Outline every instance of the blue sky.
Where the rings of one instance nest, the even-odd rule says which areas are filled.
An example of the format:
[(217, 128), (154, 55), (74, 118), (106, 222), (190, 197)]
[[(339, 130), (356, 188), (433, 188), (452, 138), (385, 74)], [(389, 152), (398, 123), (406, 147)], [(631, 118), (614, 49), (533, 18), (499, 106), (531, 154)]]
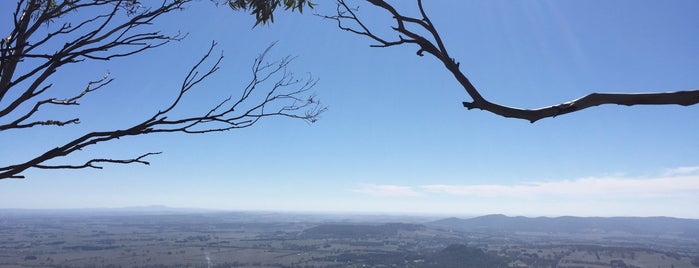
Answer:
[[(124, 127), (150, 116), (173, 98), (185, 74), (215, 39), (225, 56), (222, 69), (204, 83), (183, 112), (195, 113), (240, 90), (249, 79), (252, 60), (270, 43), (278, 41), (269, 59), (298, 55), (291, 68), (299, 76), (311, 74), (321, 80), (313, 90), (329, 109), (315, 125), (283, 118), (266, 119), (251, 128), (207, 135), (164, 134), (123, 139), (83, 151), (68, 160), (79, 161), (88, 157), (130, 157), (157, 150), (164, 153), (150, 158), (152, 165), (108, 165), (102, 170), (60, 171), (26, 171), (27, 180), (0, 180), (0, 208), (69, 208), (159, 205), (234, 210), (314, 211), (462, 215), (501, 213), (512, 215), (650, 216), (657, 215), (699, 218), (699, 123), (699, 106), (598, 107), (531, 124), (522, 120), (507, 119), (482, 111), (467, 111), (460, 106), (469, 97), (435, 58), (415, 56), (415, 47), (369, 48), (370, 40), (338, 30), (334, 23), (308, 14), (277, 14), (275, 24), (251, 29), (253, 17), (200, 1), (190, 4), (187, 9), (156, 21), (153, 27), (168, 33), (189, 32), (187, 39), (128, 58), (75, 65), (56, 74), (50, 82), (65, 88), (79, 88), (108, 72), (117, 79), (108, 87), (83, 100), (81, 106), (44, 111), (48, 115), (81, 115), (79, 126), (0, 132), (0, 167), (22, 160), (83, 132)], [(646, 92), (682, 90), (699, 88), (699, 18), (692, 12), (699, 9), (699, 1), (425, 1), (425, 6), (453, 57), (461, 62), (461, 68), (486, 98), (504, 105), (533, 108), (571, 100), (592, 92)], [(387, 27), (388, 16), (360, 2), (360, 13), (371, 25)], [(316, 10), (321, 13), (333, 12), (334, 4), (322, 2)], [(2, 14), (2, 35), (7, 33), (9, 14)], [(403, 0), (396, 6), (409, 12), (413, 2)], [(8, 10), (9, 1), (0, 3), (0, 10)]]

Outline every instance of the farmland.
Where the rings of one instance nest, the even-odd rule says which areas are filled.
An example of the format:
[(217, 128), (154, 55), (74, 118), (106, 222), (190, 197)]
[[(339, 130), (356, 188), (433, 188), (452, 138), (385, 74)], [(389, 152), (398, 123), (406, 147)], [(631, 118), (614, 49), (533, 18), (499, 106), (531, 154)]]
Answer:
[(699, 239), (688, 235), (652, 234), (652, 238), (637, 234), (597, 229), (572, 233), (505, 230), (470, 230), (466, 228), (449, 228), (449, 223), (459, 227), (468, 226), (468, 222), (445, 222), (426, 217), (373, 216), (362, 215), (310, 215), (254, 212), (168, 212), (148, 213), (12, 211), (0, 213), (0, 267), (497, 267), (677, 267), (699, 267)]

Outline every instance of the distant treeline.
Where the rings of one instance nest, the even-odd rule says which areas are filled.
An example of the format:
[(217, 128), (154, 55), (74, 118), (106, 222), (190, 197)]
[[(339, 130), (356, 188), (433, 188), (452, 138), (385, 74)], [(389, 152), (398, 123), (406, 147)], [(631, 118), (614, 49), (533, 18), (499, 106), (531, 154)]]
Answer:
[(104, 250), (115, 249), (120, 247), (121, 246), (109, 245), (102, 246), (98, 245), (78, 245), (76, 246), (67, 246), (62, 248), (65, 250), (80, 250), (89, 251)]
[(508, 267), (508, 262), (506, 258), (500, 257), (493, 254), (487, 253), (480, 249), (460, 244), (452, 244), (442, 250), (432, 253), (398, 252), (353, 252), (343, 253), (339, 255), (323, 257), (323, 260), (336, 263), (342, 263), (356, 265), (366, 265), (370, 267), (375, 267), (377, 266), (386, 267), (398, 265), (405, 265), (400, 267), (431, 268), (473, 268), (496, 267)]
[(307, 229), (302, 232), (302, 236), (309, 238), (358, 238), (381, 237), (392, 236), (397, 235), (399, 231), (416, 231), (425, 229), (426, 227), (422, 225), (399, 223), (389, 223), (380, 225), (348, 224), (324, 224)]

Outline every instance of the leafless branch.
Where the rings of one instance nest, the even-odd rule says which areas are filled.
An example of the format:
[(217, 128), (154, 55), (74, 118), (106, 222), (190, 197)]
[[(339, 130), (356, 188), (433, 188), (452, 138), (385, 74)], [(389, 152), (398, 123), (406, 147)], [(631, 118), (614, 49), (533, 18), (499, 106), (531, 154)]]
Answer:
[[(159, 7), (152, 9), (134, 6), (125, 0), (65, 1), (51, 5), (55, 1), (33, 0), (19, 0), (14, 14), (14, 28), (8, 37), (0, 41), (0, 131), (18, 131), (42, 125), (62, 126), (80, 123), (79, 118), (63, 120), (47, 119), (36, 119), (38, 110), (47, 105), (76, 106), (83, 97), (111, 83), (112, 79), (106, 75), (98, 80), (89, 82), (83, 90), (76, 94), (55, 91), (51, 85), (44, 82), (62, 66), (87, 60), (105, 60), (132, 55), (180, 39), (180, 35), (169, 36), (154, 32), (144, 32), (139, 30), (161, 15), (178, 9), (189, 0), (167, 0)], [(286, 57), (278, 61), (268, 62), (265, 58), (272, 45), (256, 58), (252, 66), (252, 79), (242, 90), (238, 98), (229, 97), (212, 105), (208, 110), (188, 116), (181, 116), (185, 111), (176, 111), (185, 104), (191, 91), (205, 80), (218, 71), (223, 56), (211, 57), (217, 43), (213, 42), (208, 51), (197, 61), (184, 78), (178, 91), (171, 102), (162, 109), (144, 120), (124, 129), (88, 132), (29, 159), (0, 168), (0, 179), (15, 178), (24, 178), (23, 172), (29, 169), (79, 169), (92, 168), (101, 169), (103, 163), (126, 164), (134, 163), (149, 164), (146, 158), (159, 153), (151, 152), (127, 159), (93, 158), (81, 164), (55, 163), (70, 161), (67, 156), (95, 145), (121, 138), (156, 133), (201, 133), (216, 132), (249, 127), (265, 117), (282, 116), (313, 122), (327, 109), (309, 92), (318, 81), (312, 77), (298, 79), (287, 68), (294, 58)], [(65, 16), (77, 10), (90, 14), (91, 7), (97, 15), (75, 24), (58, 22)], [(31, 39), (39, 26), (50, 24), (60, 25), (45, 36)], [(58, 47), (59, 51), (48, 53), (40, 52), (43, 46)], [(46, 97), (50, 93), (62, 95), (70, 97)]]
[(79, 105), (78, 100), (89, 93), (95, 91), (112, 82), (114, 79), (108, 79), (108, 74), (95, 81), (90, 81), (84, 90), (76, 96), (60, 100), (53, 98), (41, 100), (36, 103), (31, 110), (27, 111), (24, 115), (20, 116), (11, 123), (0, 125), (0, 131), (4, 130), (13, 129), (29, 128), (40, 125), (50, 125), (61, 126), (69, 124), (76, 124), (80, 122), (79, 118), (75, 118), (61, 121), (48, 119), (49, 120), (42, 120), (25, 123), (23, 122), (33, 116), (38, 111), (40, 107), (46, 104), (61, 105)]
[[(409, 44), (414, 44), (418, 46), (417, 55), (422, 56), (426, 52), (437, 58), (462, 86), (473, 101), (461, 103), (466, 108), (484, 110), (505, 117), (524, 119), (533, 123), (541, 119), (565, 114), (604, 104), (616, 104), (629, 106), (636, 105), (661, 105), (672, 104), (686, 106), (699, 104), (699, 89), (674, 92), (640, 93), (593, 93), (572, 101), (536, 109), (525, 109), (505, 106), (486, 100), (466, 76), (459, 69), (460, 63), (450, 57), (441, 37), (425, 11), (421, 0), (416, 0), (420, 14), (418, 17), (412, 17), (401, 14), (392, 6), (384, 0), (365, 0), (369, 3), (389, 13), (395, 21), (396, 25), (391, 28), (399, 36), (390, 38), (380, 36), (371, 31), (357, 15), (357, 8), (352, 8), (343, 0), (337, 0), (337, 14), (320, 16), (337, 22), (339, 29), (370, 38), (377, 43), (371, 47), (388, 47)], [(427, 31), (427, 35), (417, 34), (422, 31)]]
[[(217, 43), (212, 43), (210, 49), (190, 70), (184, 80), (177, 96), (164, 110), (159, 111), (149, 118), (127, 129), (89, 133), (64, 144), (23, 163), (0, 168), (0, 179), (21, 177), (20, 173), (30, 168), (57, 169), (102, 168), (95, 163), (137, 163), (148, 164), (142, 158), (159, 153), (148, 153), (132, 159), (94, 159), (80, 165), (57, 165), (41, 164), (50, 160), (63, 157), (90, 146), (119, 138), (155, 133), (179, 132), (192, 134), (224, 131), (252, 126), (262, 118), (273, 116), (282, 116), (300, 119), (313, 123), (326, 108), (312, 95), (306, 95), (318, 81), (312, 78), (303, 80), (295, 78), (286, 68), (291, 61), (288, 57), (276, 62), (266, 63), (265, 58), (269, 48), (253, 62), (253, 79), (243, 90), (243, 96), (233, 103), (230, 97), (219, 103), (202, 115), (171, 119), (171, 112), (180, 106), (189, 91), (204, 79), (217, 71), (223, 56), (219, 56), (211, 66), (202, 71), (202, 66), (210, 57)], [(261, 91), (264, 86), (269, 88)]]
[(153, 153), (147, 153), (132, 159), (119, 160), (117, 159), (92, 159), (88, 161), (81, 165), (36, 165), (33, 167), (40, 169), (79, 169), (88, 168), (103, 169), (103, 167), (95, 164), (98, 163), (116, 163), (121, 164), (140, 163), (146, 165), (150, 165), (150, 162), (143, 160), (143, 158), (153, 155), (161, 154), (161, 152), (157, 152)]
[[(0, 118), (9, 123), (0, 125), (0, 131), (15, 128), (23, 128), (39, 125), (65, 125), (68, 121), (54, 120), (37, 120), (33, 123), (21, 124), (36, 112), (31, 108), (29, 114), (16, 115), (11, 121), (12, 115), (24, 110), (22, 106), (32, 106), (36, 109), (47, 103), (55, 104), (61, 97), (52, 97), (40, 99), (40, 95), (47, 93), (51, 87), (44, 82), (62, 66), (86, 60), (105, 60), (132, 55), (182, 38), (179, 34), (171, 36), (155, 32), (141, 32), (141, 28), (163, 14), (180, 9), (188, 0), (165, 1), (158, 8), (141, 10), (124, 0), (73, 1), (63, 1), (59, 4), (51, 5), (53, 1), (27, 0), (18, 1), (14, 17), (15, 26), (8, 37), (4, 38), (0, 44), (0, 111)], [(79, 10), (87, 14), (96, 13), (99, 14), (73, 25), (69, 20), (56, 29), (43, 36), (34, 36), (40, 26), (54, 23)], [(19, 97), (7, 99), (8, 94), (13, 90)], [(17, 72), (19, 63), (23, 66), (21, 74)], [(49, 50), (59, 48), (58, 52)]]

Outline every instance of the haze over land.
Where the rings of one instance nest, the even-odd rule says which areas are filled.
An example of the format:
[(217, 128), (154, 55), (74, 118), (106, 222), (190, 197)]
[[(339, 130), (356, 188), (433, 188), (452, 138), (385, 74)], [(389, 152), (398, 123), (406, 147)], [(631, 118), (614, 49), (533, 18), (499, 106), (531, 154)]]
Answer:
[(580, 218), (574, 217), (542, 218), (508, 217), (501, 214), (470, 218), (445, 218), (387, 215), (308, 214), (261, 212), (220, 212), (187, 210), (159, 207), (141, 208), (45, 211), (41, 210), (0, 210), (0, 267), (25, 267), (48, 266), (56, 267), (94, 265), (101, 267), (153, 267), (164, 266), (229, 267), (233, 266), (252, 267), (270, 266), (279, 267), (475, 267), (596, 267), (661, 267), (690, 268), (699, 267), (699, 220), (668, 218)]
[[(249, 11), (235, 12), (218, 1), (85, 1), (105, 8), (105, 15), (92, 14), (69, 1), (19, 1), (43, 15), (14, 14), (16, 1), (0, 0), (0, 32), (3, 56), (0, 107), (0, 135), (0, 268), (33, 267), (208, 267), (334, 267), (479, 268), (500, 267), (565, 268), (698, 268), (699, 258), (699, 106), (601, 106), (532, 123), (509, 119), (476, 109), (464, 110), (471, 98), (445, 66), (462, 71), (487, 100), (526, 109), (553, 105), (594, 92), (628, 93), (685, 90), (699, 88), (699, 0), (648, 1), (522, 1), (500, 0), (464, 1), (391, 1), (403, 12), (421, 17), (407, 24), (435, 25), (443, 41), (441, 63), (411, 43), (378, 48), (371, 41), (338, 28), (337, 23), (308, 13), (338, 14), (333, 1), (318, 0), (316, 9), (304, 13), (280, 11), (272, 24), (255, 26)], [(63, 52), (71, 43), (50, 38), (80, 35), (101, 42), (88, 28), (96, 27), (124, 38), (137, 54), (97, 47), (91, 52), (128, 54), (102, 62), (87, 54), (75, 58)], [(130, 20), (140, 9), (164, 3), (185, 4), (139, 26), (146, 31), (187, 38), (148, 49), (142, 35), (108, 30), (110, 21)], [(246, 112), (235, 104), (226, 111), (248, 114), (229, 122), (207, 117), (242, 94), (241, 101), (260, 97), (263, 104), (279, 98), (293, 102), (277, 111), (298, 111), (310, 122)], [(364, 1), (345, 0), (377, 34), (404, 40), (391, 31), (392, 18)], [(211, 56), (225, 55), (219, 65), (213, 57), (196, 66), (221, 66), (201, 81), (186, 74), (210, 48)], [(26, 71), (28, 63), (59, 61), (53, 51), (71, 63), (54, 72), (41, 67), (17, 78), (6, 71)], [(277, 91), (305, 78), (319, 82), (305, 96), (296, 98)], [(184, 135), (193, 124), (219, 122), (234, 129), (201, 135)], [(318, 104), (329, 108), (316, 123), (315, 111), (294, 110), (298, 103)], [(38, 104), (20, 104), (27, 83), (37, 90)], [(268, 80), (258, 72), (260, 66), (272, 66), (282, 78)], [(42, 36), (26, 39), (11, 27), (34, 29)], [(35, 28), (21, 26), (47, 18), (45, 14), (62, 14)], [(86, 134), (104, 137), (75, 145)], [(164, 130), (139, 122), (159, 122), (167, 126)], [(246, 87), (259, 89), (260, 96), (249, 97)], [(60, 157), (41, 162), (47, 151)], [(128, 131), (136, 123), (146, 135)], [(37, 116), (52, 119), (26, 124)], [(269, 62), (254, 61), (263, 52)], [(425, 14), (414, 5), (423, 2)], [(236, 128), (253, 121), (251, 128)], [(67, 7), (66, 14), (53, 12)], [(183, 121), (172, 118), (195, 116)]]
[[(195, 113), (224, 98), (236, 95), (249, 79), (252, 60), (272, 42), (278, 41), (269, 60), (291, 55), (298, 56), (290, 67), (299, 77), (309, 73), (321, 80), (313, 90), (330, 109), (312, 126), (291, 120), (271, 119), (249, 129), (209, 135), (160, 135), (124, 139), (81, 152), (65, 162), (74, 163), (89, 157), (129, 157), (163, 151), (150, 159), (151, 165), (106, 165), (104, 169), (75, 171), (35, 170), (26, 173), (27, 179), (0, 181), (0, 208), (109, 208), (161, 204), (165, 206), (234, 210), (394, 213), (401, 214), (480, 215), (497, 213), (532, 216), (668, 216), (699, 219), (699, 123), (699, 107), (657, 106), (634, 107), (604, 106), (531, 124), (461, 107), (467, 97), (458, 83), (433, 58), (415, 56), (415, 47), (369, 48), (372, 42), (339, 30), (335, 23), (307, 14), (282, 12), (275, 16), (275, 24), (253, 28), (253, 17), (202, 1), (195, 1), (181, 12), (154, 21), (152, 27), (165, 33), (189, 33), (186, 39), (131, 57), (101, 62), (89, 61), (58, 73), (51, 82), (57, 88), (84, 88), (86, 82), (109, 73), (117, 80), (80, 104), (81, 124), (68, 129), (41, 128), (25, 135), (14, 131), (0, 131), (0, 166), (27, 159), (85, 131), (113, 129), (142, 120), (162, 108), (163, 101), (172, 99), (185, 74), (215, 39), (225, 56), (221, 70), (206, 81), (183, 113)], [(699, 1), (681, 0), (669, 4), (662, 1), (566, 1), (516, 2), (495, 0), (491, 1), (430, 1), (424, 5), (461, 69), (490, 99), (528, 109), (554, 104), (596, 91), (647, 92), (693, 89), (699, 85), (699, 17)], [(390, 28), (390, 17), (363, 5), (360, 10), (369, 23)], [(8, 33), (15, 1), (0, 1), (2, 33)], [(60, 118), (74, 118), (74, 109), (43, 110)], [(334, 13), (334, 4), (322, 3), (315, 12)], [(413, 2), (401, 3), (401, 8), (411, 9)]]

